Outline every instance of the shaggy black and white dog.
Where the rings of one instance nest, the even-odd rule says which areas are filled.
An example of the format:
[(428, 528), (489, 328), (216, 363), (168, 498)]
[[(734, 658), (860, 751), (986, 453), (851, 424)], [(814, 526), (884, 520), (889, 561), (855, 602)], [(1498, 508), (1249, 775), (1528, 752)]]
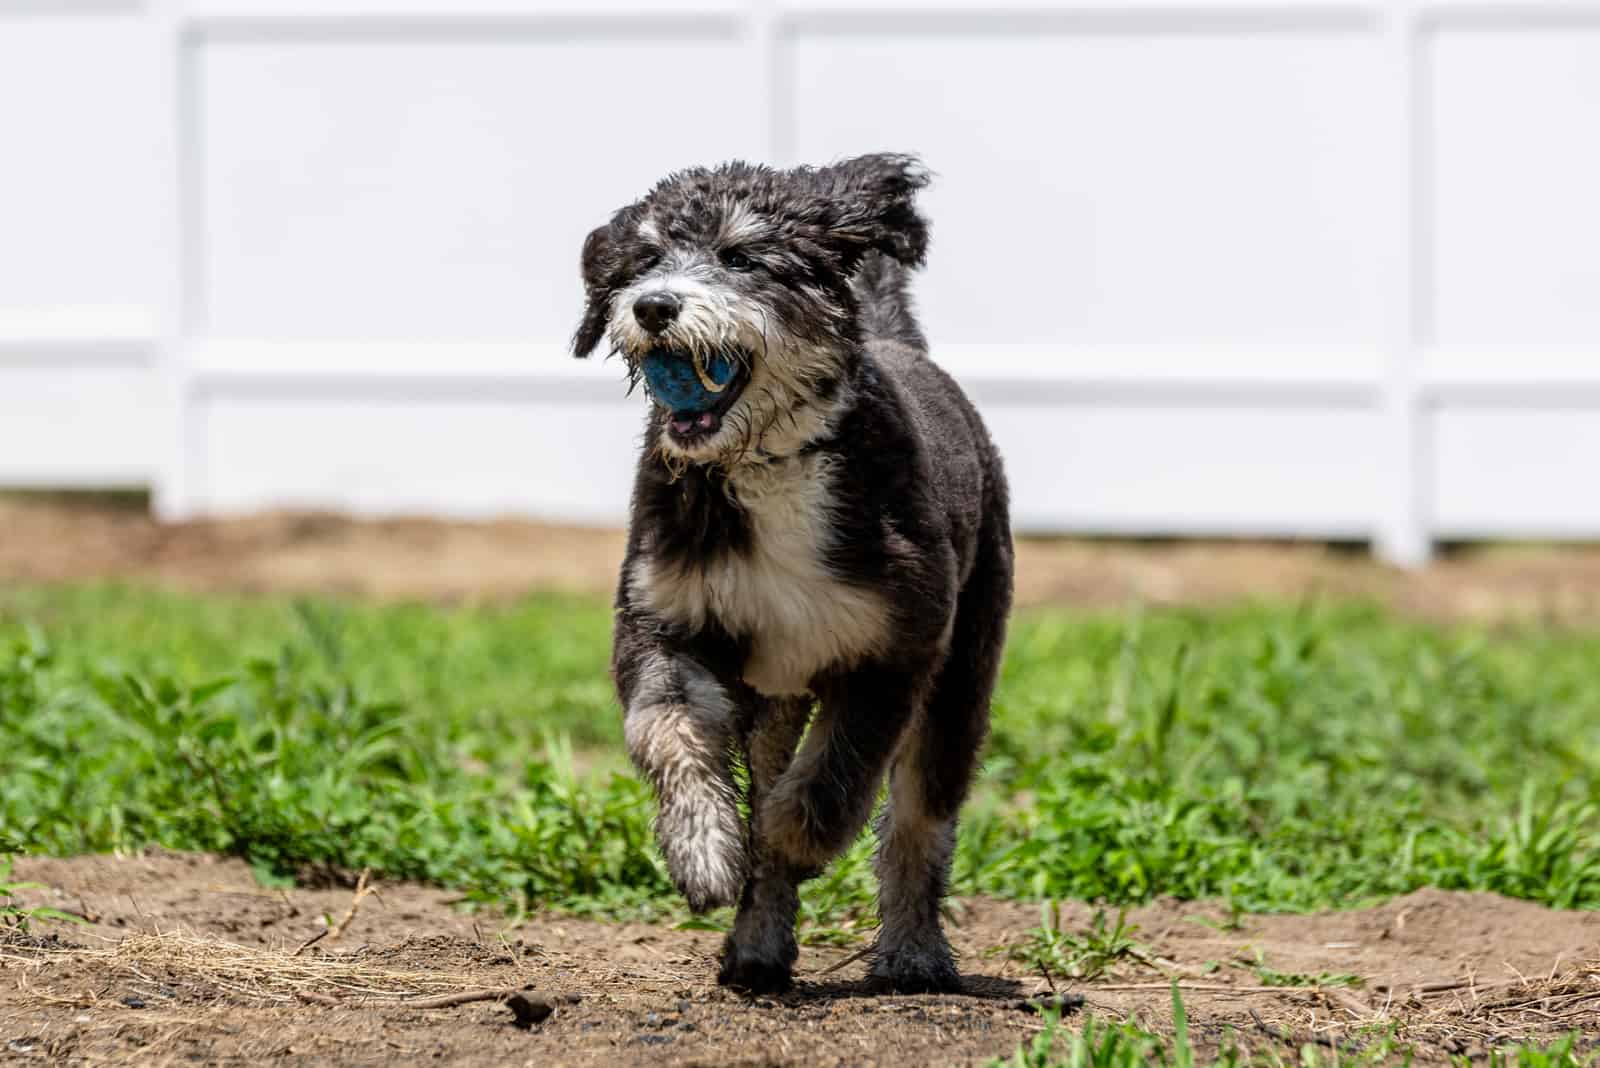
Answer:
[[(871, 974), (880, 984), (903, 991), (953, 991), (960, 981), (940, 920), (960, 807), (979, 759), (1012, 596), (1012, 550), (1002, 464), (977, 414), (954, 382), (930, 360), (906, 291), (908, 269), (924, 263), (929, 228), (912, 203), (928, 174), (914, 157), (873, 154), (817, 169), (778, 170), (739, 162), (673, 174), (588, 236), (581, 255), (587, 305), (573, 345), (579, 357), (607, 341), (653, 398), (633, 492), (629, 538), (616, 601), (613, 665), (629, 753), (659, 796), (658, 839), (672, 877), (695, 910), (738, 902), (719, 981), (755, 992), (781, 991), (791, 983), (799, 886), (849, 845), (867, 820), (886, 770), (890, 784), (877, 861), (882, 921)], [(750, 826), (742, 819), (733, 761), (748, 767)]]

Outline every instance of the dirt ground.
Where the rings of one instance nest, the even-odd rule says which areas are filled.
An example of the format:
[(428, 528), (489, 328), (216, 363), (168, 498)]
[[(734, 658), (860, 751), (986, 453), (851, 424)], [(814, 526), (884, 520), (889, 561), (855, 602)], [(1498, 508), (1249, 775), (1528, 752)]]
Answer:
[[(511, 597), (534, 590), (610, 593), (624, 546), (620, 531), (582, 529), (511, 520), (471, 523), (418, 519), (363, 521), (327, 515), (277, 513), (238, 519), (159, 524), (140, 502), (92, 496), (0, 494), (0, 582), (109, 578), (148, 580), (195, 590), (330, 591), (383, 597), (449, 600)], [(1600, 622), (1600, 545), (1459, 548), (1424, 570), (1404, 572), (1380, 566), (1360, 547), (1248, 542), (1129, 542), (1063, 539), (1025, 539), (1018, 546), (1018, 601), (1023, 605), (1054, 603), (1117, 607), (1136, 599), (1151, 603), (1216, 603), (1246, 597), (1297, 597), (1313, 594), (1368, 596), (1427, 618), (1584, 623)]]
[[(1289, 1049), (1308, 1043), (1353, 1050), (1390, 1028), (1431, 1057), (1477, 1053), (1510, 1040), (1553, 1037), (1600, 1019), (1600, 913), (1560, 912), (1490, 895), (1421, 891), (1371, 909), (1315, 916), (1246, 917), (1232, 930), (1217, 907), (1163, 902), (1130, 913), (1149, 960), (1131, 962), (1092, 982), (1051, 985), (991, 950), (1014, 942), (1041, 921), (1032, 906), (983, 900), (960, 901), (952, 936), (962, 956), (968, 992), (950, 996), (867, 996), (864, 965), (849, 948), (803, 948), (792, 994), (750, 999), (722, 990), (712, 982), (719, 934), (548, 917), (514, 927), (453, 909), (444, 890), (383, 884), (360, 896), (348, 886), (263, 890), (240, 860), (154, 852), (143, 856), (18, 860), (15, 877), (44, 884), (22, 900), (77, 912), (93, 922), (0, 934), (0, 1063), (291, 1064), (761, 1065), (963, 1065), (1008, 1053), (1042, 1026), (1025, 1000), (1053, 994), (1082, 996), (1085, 1011), (1162, 1030), (1170, 1024), (1168, 977), (1180, 979), (1196, 1045), (1214, 1049), (1230, 1026), (1250, 1047)], [(425, 1009), (415, 999), (529, 987), (528, 1002), (554, 1006), (549, 1018), (520, 1027), (509, 1005), (492, 999)], [(1356, 976), (1361, 985), (1295, 987), (1267, 985), (1249, 965), (1259, 961), (1279, 972)], [(1061, 925), (1076, 930), (1089, 922), (1088, 906), (1065, 907)]]

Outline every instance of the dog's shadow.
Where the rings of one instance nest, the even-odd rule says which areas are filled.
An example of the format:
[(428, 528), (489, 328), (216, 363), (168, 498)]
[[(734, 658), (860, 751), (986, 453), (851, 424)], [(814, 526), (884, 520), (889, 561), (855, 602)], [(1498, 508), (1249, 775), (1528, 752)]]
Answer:
[(797, 978), (794, 986), (786, 993), (775, 998), (781, 1004), (796, 1006), (850, 999), (918, 996), (932, 998), (959, 997), (998, 1002), (1017, 1002), (1023, 1000), (1021, 983), (1017, 980), (986, 975), (963, 975), (961, 979), (961, 988), (957, 991), (939, 994), (915, 995), (902, 994), (871, 979), (809, 981)]

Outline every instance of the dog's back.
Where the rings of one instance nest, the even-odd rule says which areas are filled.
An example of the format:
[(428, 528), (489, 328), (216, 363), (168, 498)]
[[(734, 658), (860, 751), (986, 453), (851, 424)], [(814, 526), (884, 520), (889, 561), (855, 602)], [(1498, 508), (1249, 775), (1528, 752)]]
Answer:
[(931, 477), (955, 527), (954, 540), (963, 578), (969, 573), (978, 544), (978, 527), (987, 520), (996, 523), (999, 538), (1009, 543), (1006, 488), (1000, 458), (976, 410), (954, 379), (930, 358), (927, 341), (916, 318), (909, 290), (910, 270), (887, 257), (872, 252), (853, 281), (853, 290), (859, 302), (863, 349), (894, 386), (928, 456)]

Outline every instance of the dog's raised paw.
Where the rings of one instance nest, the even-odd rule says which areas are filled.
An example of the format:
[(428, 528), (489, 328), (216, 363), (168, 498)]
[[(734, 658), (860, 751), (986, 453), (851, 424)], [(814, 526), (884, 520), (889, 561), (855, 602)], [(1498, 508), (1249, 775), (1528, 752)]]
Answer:
[(692, 912), (699, 914), (715, 908), (734, 905), (738, 902), (746, 877), (745, 853), (742, 840), (723, 835), (709, 834), (689, 839), (663, 840), (662, 845), (669, 872), (676, 887), (685, 898)]
[(684, 898), (692, 914), (701, 915), (718, 908), (731, 906), (737, 903), (737, 892), (729, 893), (725, 887), (706, 886), (675, 880), (675, 885)]

